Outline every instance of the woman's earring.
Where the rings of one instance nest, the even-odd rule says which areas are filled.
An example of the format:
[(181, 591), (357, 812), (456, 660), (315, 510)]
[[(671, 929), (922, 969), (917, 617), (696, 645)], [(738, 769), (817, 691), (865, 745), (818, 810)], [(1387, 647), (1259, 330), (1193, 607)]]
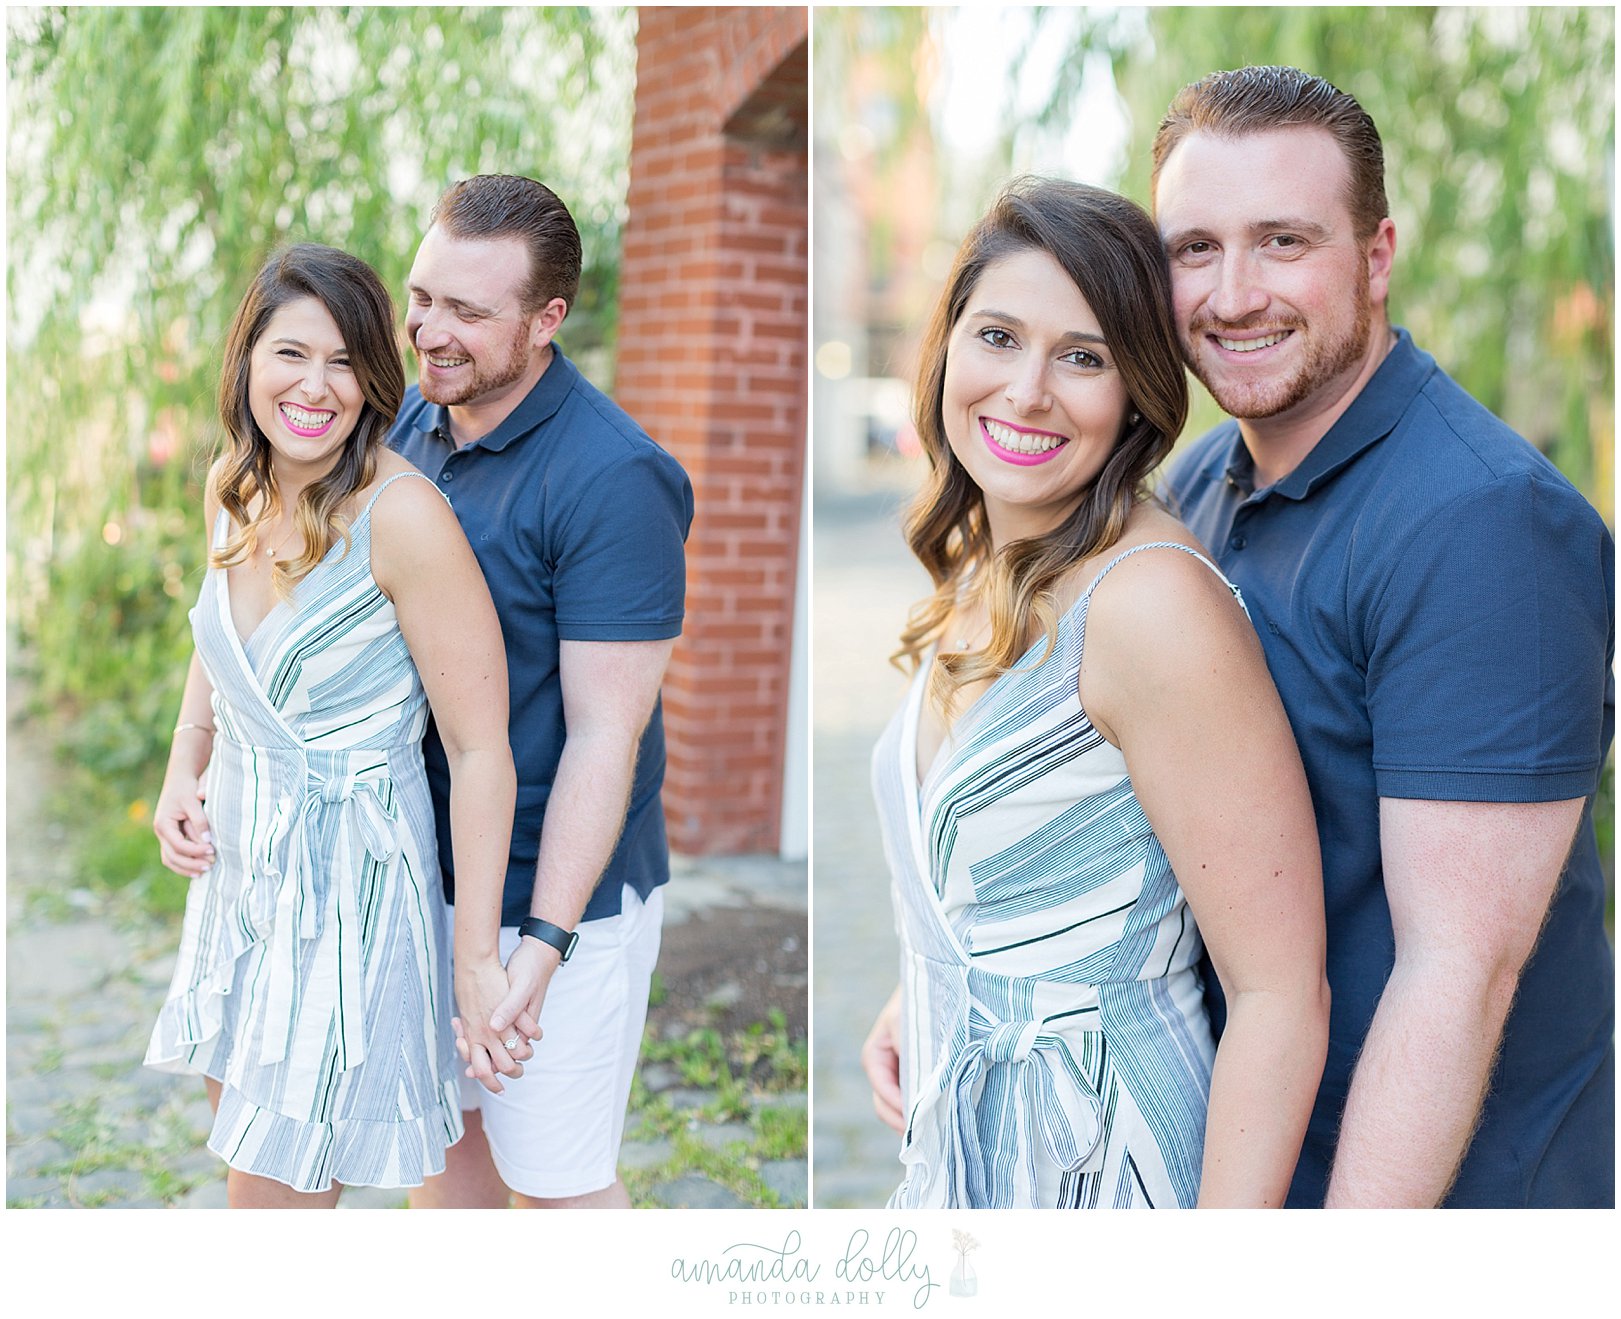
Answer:
[(1138, 423), (1140, 419), (1140, 414), (1134, 411), (1129, 414), (1128, 423), (1134, 425)]

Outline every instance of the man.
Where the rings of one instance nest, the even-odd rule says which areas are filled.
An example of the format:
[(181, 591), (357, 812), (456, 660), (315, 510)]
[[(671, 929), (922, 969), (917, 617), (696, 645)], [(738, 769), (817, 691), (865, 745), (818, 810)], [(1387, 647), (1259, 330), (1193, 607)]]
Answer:
[[(453, 185), (438, 201), (409, 276), (406, 331), (418, 361), (419, 386), (410, 388), (389, 440), (449, 497), (486, 576), (503, 627), (510, 687), (510, 733), (519, 785), (502, 911), (501, 955), (515, 984), (536, 984), (528, 1012), (492, 1024), (511, 1031), (514, 1058), (470, 1058), (488, 1089), (463, 1081), (467, 1134), (448, 1154), (447, 1170), (411, 1196), (417, 1207), (500, 1207), (512, 1200), (521, 1207), (627, 1207), (616, 1161), (658, 945), (668, 857), (659, 793), (666, 759), (657, 693), (684, 614), (684, 540), (694, 511), (690, 484), (678, 464), (570, 363), (554, 340), (577, 293), (582, 248), (572, 216), (550, 189), (524, 177), (480, 176)], [(454, 901), (446, 751), (432, 729), (424, 742), (447, 894)], [(525, 1076), (517, 1065), (537, 1030), (541, 1036)]]
[(1234, 420), (1199, 440), (1175, 466), (1168, 487), (1184, 518), (1243, 590), (1300, 745), (1313, 795), (1323, 854), (1332, 1014), (1329, 1060), (1289, 1201), (1294, 1206), (1581, 1206), (1613, 1203), (1613, 957), (1603, 930), (1604, 884), (1590, 816), (1591, 795), (1612, 734), (1612, 541), (1599, 517), (1548, 461), (1465, 393), (1386, 316), (1397, 237), (1385, 203), (1381, 141), (1361, 106), (1322, 80), (1287, 68), (1248, 68), (1209, 76), (1178, 93), (1155, 138), (1153, 199), (1171, 264), (1175, 310), (1189, 366)]

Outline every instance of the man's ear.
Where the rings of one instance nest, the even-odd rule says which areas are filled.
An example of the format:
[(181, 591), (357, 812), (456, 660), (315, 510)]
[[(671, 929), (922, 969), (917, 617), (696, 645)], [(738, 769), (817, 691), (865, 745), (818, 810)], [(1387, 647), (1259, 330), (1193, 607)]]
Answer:
[(1396, 233), (1393, 221), (1388, 217), (1382, 219), (1374, 235), (1367, 241), (1366, 248), (1368, 267), (1370, 301), (1377, 305), (1383, 305), (1387, 300), (1396, 247)]
[(563, 298), (552, 298), (532, 320), (530, 330), (532, 347), (538, 350), (547, 347), (560, 328), (568, 312), (568, 304)]

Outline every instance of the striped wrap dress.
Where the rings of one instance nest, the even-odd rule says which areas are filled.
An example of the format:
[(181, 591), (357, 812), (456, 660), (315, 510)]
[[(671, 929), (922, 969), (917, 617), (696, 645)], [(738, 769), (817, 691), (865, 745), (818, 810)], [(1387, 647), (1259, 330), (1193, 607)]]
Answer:
[(1202, 941), (1162, 848), (1133, 792), (1122, 753), (1095, 730), (1080, 703), (1078, 685), (1089, 599), (1108, 572), (1129, 555), (1161, 547), (1204, 557), (1171, 541), (1136, 546), (1110, 560), (1058, 624), (1054, 654), (1043, 664), (1044, 637), (964, 710), (920, 783), (916, 766), (918, 729), (931, 663), (924, 663), (874, 752), (873, 775), (901, 944), (902, 1025), (900, 1047), (906, 1123), (900, 1159), (906, 1174), (888, 1207), (1191, 1207), (1197, 1198), (1214, 1047), (1198, 972)]
[[(144, 1059), (148, 1067), (211, 1076), (224, 1087), (208, 1145), (232, 1167), (314, 1193), (331, 1185), (411, 1186), (444, 1169), (445, 1149), (462, 1135), (446, 927), (431, 802), (420, 747), (427, 717), (426, 697), (389, 600), (371, 576), (370, 512), (389, 484), (418, 473), (401, 473), (384, 481), (351, 527), (347, 553), (341, 540), (243, 642), (232, 619), (225, 571), (210, 566), (191, 616), (196, 649), (210, 681), (216, 734), (204, 782), (215, 860), (189, 890), (176, 969)], [(222, 544), (229, 518), (222, 510), (214, 539)]]

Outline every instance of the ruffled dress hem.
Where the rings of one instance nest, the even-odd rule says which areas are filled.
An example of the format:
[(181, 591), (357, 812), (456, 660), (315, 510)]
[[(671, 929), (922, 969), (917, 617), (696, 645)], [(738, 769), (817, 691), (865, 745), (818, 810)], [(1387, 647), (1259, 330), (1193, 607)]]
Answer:
[(275, 1180), (298, 1192), (321, 1193), (334, 1185), (403, 1189), (421, 1185), (426, 1178), (445, 1171), (445, 1150), (463, 1135), (458, 1081), (444, 1081), (437, 1111), (395, 1121), (340, 1119), (326, 1123), (305, 1122), (261, 1108), (225, 1082), (207, 1146), (231, 1167), (242, 1172)]

